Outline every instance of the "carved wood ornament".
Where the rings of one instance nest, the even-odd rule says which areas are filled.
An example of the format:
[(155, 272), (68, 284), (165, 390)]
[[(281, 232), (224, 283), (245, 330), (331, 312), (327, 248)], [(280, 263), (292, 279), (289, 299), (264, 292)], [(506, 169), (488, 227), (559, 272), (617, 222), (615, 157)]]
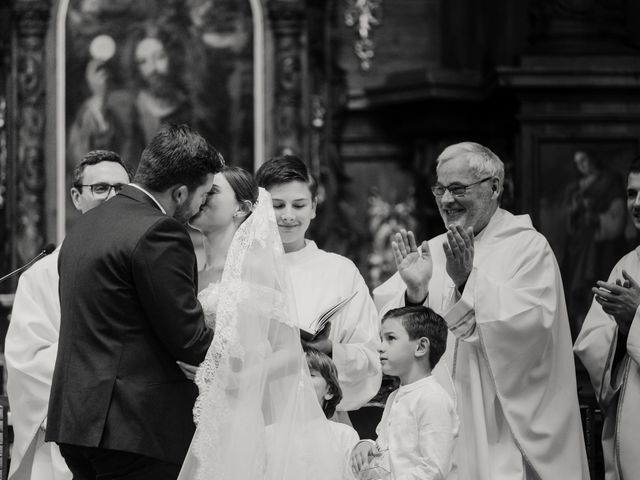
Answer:
[(17, 220), (15, 241), (18, 264), (24, 262), (37, 254), (44, 243), (44, 198), (45, 176), (44, 172), (45, 96), (45, 63), (44, 40), (50, 16), (50, 0), (15, 0), (14, 13), (16, 29), (17, 55), (15, 78), (17, 78), (17, 124), (15, 128), (17, 140)]
[(273, 29), (275, 48), (275, 90), (274, 94), (275, 154), (301, 154), (303, 142), (302, 119), (302, 36), (304, 16), (304, 2), (281, 0), (269, 2), (269, 13)]

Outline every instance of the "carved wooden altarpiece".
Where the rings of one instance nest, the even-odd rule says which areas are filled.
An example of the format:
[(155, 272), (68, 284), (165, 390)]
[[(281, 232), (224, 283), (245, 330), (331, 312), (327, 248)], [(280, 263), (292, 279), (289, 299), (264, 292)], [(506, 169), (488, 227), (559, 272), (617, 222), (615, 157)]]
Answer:
[[(14, 0), (2, 5), (3, 31), (0, 36), (0, 205), (2, 242), (0, 260), (0, 274), (19, 266), (37, 254), (49, 242), (58, 243), (63, 239), (66, 226), (64, 213), (68, 188), (65, 182), (65, 160), (70, 112), (64, 112), (66, 92), (80, 92), (84, 78), (73, 80), (73, 85), (61, 82), (60, 35), (64, 35), (70, 1), (83, 13), (95, 13), (96, 4), (112, 12), (133, 0), (96, 1), (56, 0)], [(246, 0), (252, 17), (247, 23), (253, 43), (253, 103), (251, 115), (261, 120), (254, 123), (252, 140), (254, 144), (253, 169), (270, 156), (282, 153), (297, 153), (308, 162), (314, 172), (332, 185), (332, 168), (328, 167), (331, 139), (332, 83), (330, 23), (335, 9), (335, 1), (305, 0)], [(211, 19), (192, 8), (196, 3), (206, 11), (208, 0), (189, 2), (191, 9), (186, 16), (194, 24)], [(179, 13), (185, 0), (149, 0), (169, 5)], [(0, 291), (11, 292), (16, 288), (14, 282), (0, 286)], [(209, 36), (211, 42), (219, 41), (219, 37)]]

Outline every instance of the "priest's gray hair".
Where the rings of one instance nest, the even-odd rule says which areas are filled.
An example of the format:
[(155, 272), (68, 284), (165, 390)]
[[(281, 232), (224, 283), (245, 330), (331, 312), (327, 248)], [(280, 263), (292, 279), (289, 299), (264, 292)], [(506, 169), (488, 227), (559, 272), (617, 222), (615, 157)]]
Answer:
[(504, 164), (497, 155), (488, 148), (477, 143), (471, 142), (461, 142), (461, 143), (450, 145), (440, 154), (436, 161), (436, 167), (437, 169), (443, 164), (452, 159), (460, 157), (464, 157), (468, 163), (469, 167), (477, 177), (479, 179), (486, 176), (497, 177), (500, 181), (500, 186), (503, 186), (504, 176)]

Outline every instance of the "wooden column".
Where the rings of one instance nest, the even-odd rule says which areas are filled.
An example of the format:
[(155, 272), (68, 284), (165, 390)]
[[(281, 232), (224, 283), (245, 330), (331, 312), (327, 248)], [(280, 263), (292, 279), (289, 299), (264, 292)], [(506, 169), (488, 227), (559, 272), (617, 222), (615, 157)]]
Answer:
[(274, 148), (276, 154), (290, 153), (304, 156), (305, 150), (305, 110), (303, 102), (304, 86), (304, 72), (305, 56), (303, 45), (305, 2), (301, 0), (275, 0), (268, 3), (269, 13), (274, 39), (275, 76), (274, 89)]
[(15, 87), (14, 104), (9, 106), (14, 112), (15, 125), (11, 133), (13, 140), (10, 155), (10, 188), (15, 188), (15, 207), (14, 262), (19, 265), (36, 255), (43, 246), (45, 239), (44, 199), (45, 175), (44, 167), (45, 101), (45, 45), (44, 40), (50, 16), (50, 0), (16, 0), (14, 4), (13, 60), (12, 75)]
[(10, 269), (11, 261), (11, 230), (8, 216), (7, 173), (8, 151), (8, 112), (9, 84), (11, 61), (11, 26), (11, 5), (3, 4), (0, 8), (0, 272), (6, 272)]

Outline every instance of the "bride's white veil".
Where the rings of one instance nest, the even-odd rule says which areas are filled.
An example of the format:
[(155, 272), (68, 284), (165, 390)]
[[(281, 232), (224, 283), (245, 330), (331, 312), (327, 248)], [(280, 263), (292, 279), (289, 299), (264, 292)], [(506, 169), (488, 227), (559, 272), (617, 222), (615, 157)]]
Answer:
[(336, 452), (336, 443), (316, 397), (300, 342), (289, 282), (283, 259), (284, 254), (269, 193), (260, 188), (258, 203), (250, 216), (237, 230), (228, 253), (220, 284), (215, 319), (215, 335), (211, 346), (196, 375), (199, 394), (194, 410), (196, 431), (180, 475), (179, 480), (302, 480), (339, 479), (341, 470), (339, 463), (341, 452)]

